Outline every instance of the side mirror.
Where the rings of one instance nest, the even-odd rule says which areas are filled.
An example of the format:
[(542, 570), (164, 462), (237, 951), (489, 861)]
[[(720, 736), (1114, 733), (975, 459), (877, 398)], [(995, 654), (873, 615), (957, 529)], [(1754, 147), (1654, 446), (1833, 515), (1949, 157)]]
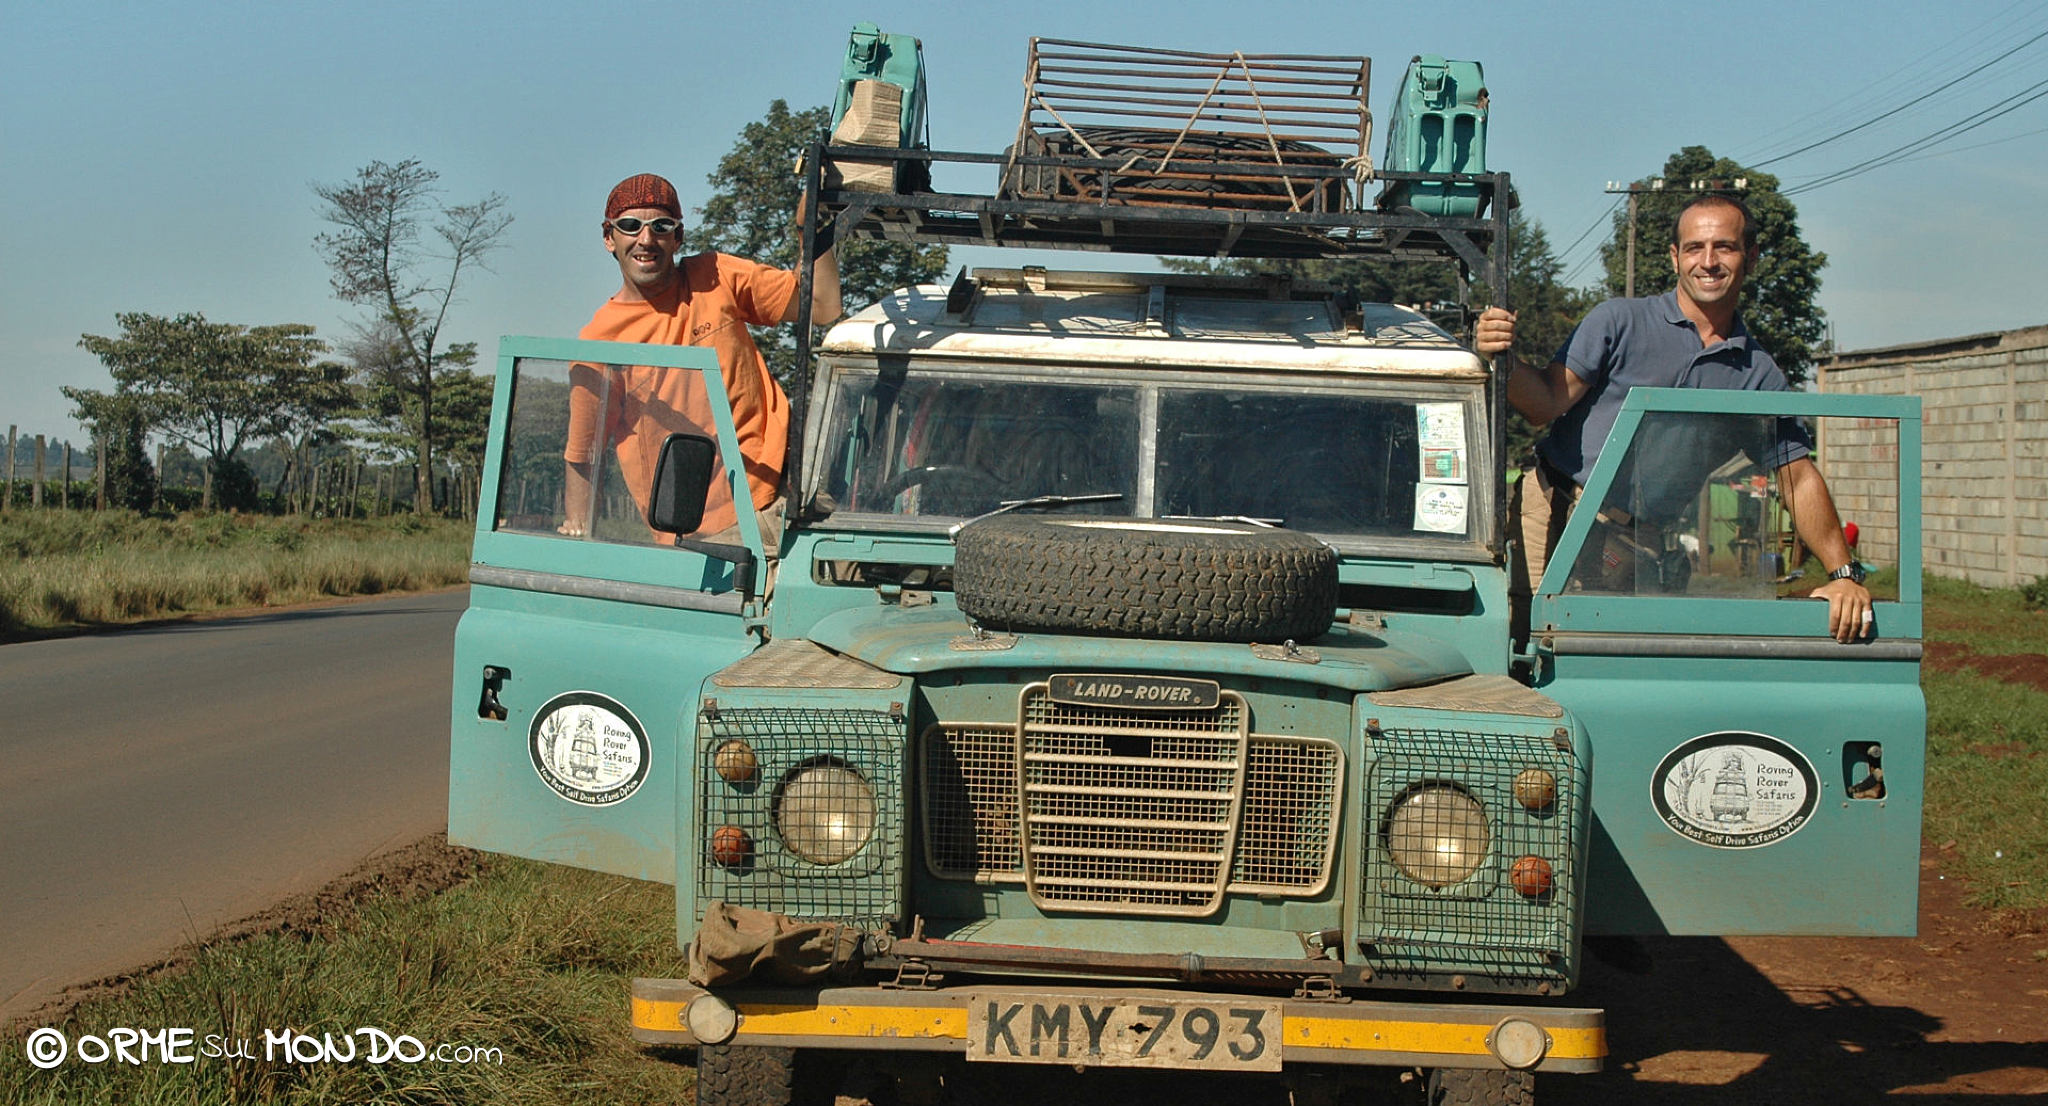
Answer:
[(682, 536), (700, 529), (711, 482), (724, 474), (716, 443), (708, 436), (674, 432), (665, 439), (658, 458), (648, 506), (649, 525), (654, 531), (676, 535), (674, 545), (734, 564), (734, 587), (750, 600), (754, 595), (755, 555), (745, 546), (690, 539)]
[(720, 471), (718, 448), (713, 440), (702, 435), (672, 432), (664, 442), (658, 458), (648, 509), (650, 528), (658, 532), (680, 535), (695, 532), (701, 525), (711, 482)]

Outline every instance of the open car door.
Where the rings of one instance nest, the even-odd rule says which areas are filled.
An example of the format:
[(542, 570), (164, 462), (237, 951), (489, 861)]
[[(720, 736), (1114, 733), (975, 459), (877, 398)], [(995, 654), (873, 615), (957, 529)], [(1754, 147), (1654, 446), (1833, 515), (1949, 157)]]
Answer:
[[(1632, 390), (1534, 596), (1531, 624), (1539, 687), (1581, 718), (1591, 742), (1594, 818), (1587, 924), (1592, 933), (1899, 935), (1915, 932), (1926, 718), (1921, 690), (1920, 419), (1918, 398), (1639, 388)], [(1817, 581), (1796, 579), (1801, 555), (1770, 467), (1777, 444), (1797, 435), (1796, 415), (1819, 431), (1817, 456), (1843, 520), (1857, 522), (1861, 558), (1879, 564), (1868, 585), (1877, 602), (1872, 635), (1850, 645), (1829, 636), (1826, 602), (1803, 598)]]
[(647, 523), (656, 443), (670, 430), (716, 438), (718, 458), (700, 537), (736, 526), (721, 542), (745, 546), (758, 566), (765, 551), (746, 483), (732, 415), (712, 350), (509, 337), (503, 339), (472, 559), (470, 604), (456, 635), (450, 762), (449, 841), (486, 850), (666, 882), (674, 881), (677, 796), (685, 794), (695, 707), (705, 677), (754, 649), (760, 612), (733, 563), (678, 546)]

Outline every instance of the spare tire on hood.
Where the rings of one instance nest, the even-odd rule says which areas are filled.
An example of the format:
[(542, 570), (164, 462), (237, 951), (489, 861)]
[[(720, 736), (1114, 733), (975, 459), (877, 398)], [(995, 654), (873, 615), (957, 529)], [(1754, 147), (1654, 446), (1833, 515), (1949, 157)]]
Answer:
[(1189, 641), (1268, 642), (1311, 639), (1327, 631), (1334, 617), (1337, 593), (1337, 555), (1330, 547), (1307, 534), (1234, 521), (1002, 514), (970, 522), (955, 535), (955, 600), (962, 611), (990, 629), (1050, 631)]

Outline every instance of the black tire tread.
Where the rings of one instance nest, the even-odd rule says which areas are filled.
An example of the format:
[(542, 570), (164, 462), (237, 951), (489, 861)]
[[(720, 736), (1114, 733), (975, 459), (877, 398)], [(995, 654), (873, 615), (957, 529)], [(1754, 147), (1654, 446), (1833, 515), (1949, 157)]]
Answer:
[(1333, 550), (1308, 534), (1244, 525), (1226, 534), (1088, 528), (1071, 525), (1092, 520), (1076, 516), (1055, 520), (1005, 514), (968, 525), (956, 535), (955, 598), (961, 610), (992, 629), (1035, 630), (1188, 641), (1269, 642), (1309, 639), (1328, 631), (1336, 607), (1337, 559)]
[(695, 1101), (700, 1106), (787, 1106), (794, 1100), (795, 1049), (785, 1047), (728, 1045), (699, 1045), (697, 1059)]
[(1534, 1074), (1530, 1072), (1493, 1069), (1457, 1069), (1439, 1068), (1428, 1071), (1426, 1102), (1431, 1106), (1535, 1106)]

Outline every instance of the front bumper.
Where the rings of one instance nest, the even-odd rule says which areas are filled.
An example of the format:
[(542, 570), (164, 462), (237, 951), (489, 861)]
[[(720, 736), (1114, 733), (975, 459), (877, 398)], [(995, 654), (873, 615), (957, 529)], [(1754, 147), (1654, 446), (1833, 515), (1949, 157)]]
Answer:
[[(1532, 1024), (1546, 1041), (1539, 1061), (1521, 1065), (1542, 1072), (1588, 1073), (1600, 1070), (1606, 1051), (1603, 1011), (1583, 1008), (1286, 998), (1275, 1000), (1282, 1018), (1278, 1041), (1283, 1062), (1447, 1068), (1502, 1068), (1507, 1066), (1494, 1045), (1511, 1023), (1525, 1042)], [(737, 1014), (737, 1027), (725, 1042), (734, 1045), (975, 1053), (968, 1028), (976, 1005), (1136, 1001), (1150, 995), (1227, 1007), (1247, 997), (1224, 992), (1150, 990), (1142, 987), (1028, 987), (979, 985), (922, 989), (862, 987), (720, 989), (715, 997)], [(631, 996), (631, 1033), (642, 1044), (699, 1045), (686, 1016), (692, 1002), (711, 992), (677, 979), (634, 979)], [(1076, 1050), (1067, 1060), (1082, 1065), (1117, 1066), (1117, 1060)]]

